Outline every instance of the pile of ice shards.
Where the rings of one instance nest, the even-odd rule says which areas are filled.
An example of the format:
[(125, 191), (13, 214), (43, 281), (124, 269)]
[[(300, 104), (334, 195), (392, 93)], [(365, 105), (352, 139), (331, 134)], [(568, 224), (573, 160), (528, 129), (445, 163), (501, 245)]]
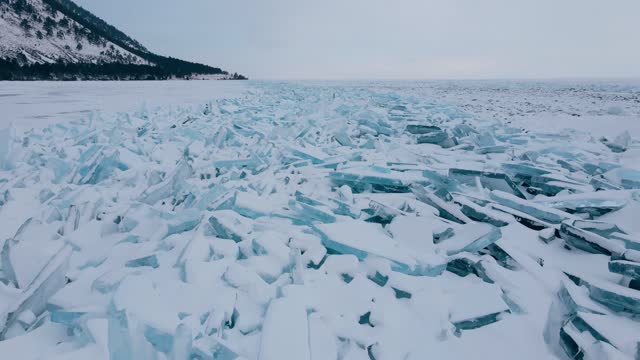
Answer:
[(530, 132), (463, 113), (454, 107), (396, 93), (379, 93), (361, 87), (272, 84), (255, 85), (243, 98), (213, 102), (201, 107), (154, 110), (110, 116), (96, 114), (85, 121), (26, 131), (2, 130), (0, 160), (0, 357), (10, 359), (314, 359), (410, 359), (443, 358), (540, 359), (640, 359), (640, 162), (620, 161), (639, 148), (627, 132), (613, 141), (602, 141), (578, 132), (551, 134)]

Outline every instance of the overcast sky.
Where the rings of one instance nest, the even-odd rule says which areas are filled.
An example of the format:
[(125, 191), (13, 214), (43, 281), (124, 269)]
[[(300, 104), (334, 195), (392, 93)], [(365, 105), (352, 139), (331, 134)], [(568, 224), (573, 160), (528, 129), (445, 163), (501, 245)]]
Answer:
[(423, 79), (434, 78), (511, 78), (640, 77), (640, 0), (320, 0), (75, 0), (79, 4), (139, 41), (149, 49), (158, 53), (205, 63), (258, 78), (329, 78)]

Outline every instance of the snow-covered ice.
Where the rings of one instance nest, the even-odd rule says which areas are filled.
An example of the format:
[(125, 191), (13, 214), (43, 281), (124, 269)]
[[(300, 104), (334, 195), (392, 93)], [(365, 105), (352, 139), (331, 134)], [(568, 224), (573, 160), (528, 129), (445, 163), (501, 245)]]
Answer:
[(640, 359), (640, 86), (632, 83), (420, 82), (257, 82), (243, 83), (177, 82), (173, 83), (83, 83), (67, 85), (2, 83), (3, 125), (0, 138), (0, 359), (378, 359)]
[(239, 97), (245, 90), (248, 82), (238, 81), (80, 81), (63, 82), (57, 81), (38, 81), (14, 82), (0, 81), (0, 126), (5, 127), (12, 126), (21, 128), (42, 127), (50, 124), (63, 123), (88, 117), (97, 112), (103, 113), (132, 112), (144, 109), (153, 109), (160, 106), (180, 106), (200, 104), (216, 99)]

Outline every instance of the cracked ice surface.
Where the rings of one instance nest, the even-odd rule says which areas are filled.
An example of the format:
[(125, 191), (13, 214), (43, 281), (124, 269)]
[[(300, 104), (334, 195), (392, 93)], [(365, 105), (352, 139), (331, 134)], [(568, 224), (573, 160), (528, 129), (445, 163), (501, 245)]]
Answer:
[(411, 88), (279, 83), (256, 83), (243, 96), (190, 107), (166, 108), (114, 115), (96, 114), (90, 118), (26, 131), (0, 129), (0, 357), (27, 359), (417, 359), (434, 358), (551, 359), (555, 358), (638, 359), (640, 335), (640, 150), (636, 136), (622, 130), (608, 140), (583, 131), (552, 132), (518, 127), (470, 108), (437, 101)]

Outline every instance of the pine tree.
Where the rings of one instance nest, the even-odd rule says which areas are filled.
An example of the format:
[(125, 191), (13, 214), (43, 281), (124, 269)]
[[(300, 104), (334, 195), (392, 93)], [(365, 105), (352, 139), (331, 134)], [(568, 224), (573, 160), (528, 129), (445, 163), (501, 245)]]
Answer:
[(22, 19), (20, 26), (24, 29), (28, 31), (31, 27), (31, 26), (28, 20), (26, 19)]
[(13, 2), (12, 6), (15, 12), (19, 14), (26, 10), (27, 4), (26, 0), (15, 0), (17, 1)]
[(47, 36), (52, 36), (53, 34), (53, 28), (57, 25), (56, 21), (51, 18), (52, 17), (47, 17), (45, 20), (43, 27), (43, 28), (46, 32)]

